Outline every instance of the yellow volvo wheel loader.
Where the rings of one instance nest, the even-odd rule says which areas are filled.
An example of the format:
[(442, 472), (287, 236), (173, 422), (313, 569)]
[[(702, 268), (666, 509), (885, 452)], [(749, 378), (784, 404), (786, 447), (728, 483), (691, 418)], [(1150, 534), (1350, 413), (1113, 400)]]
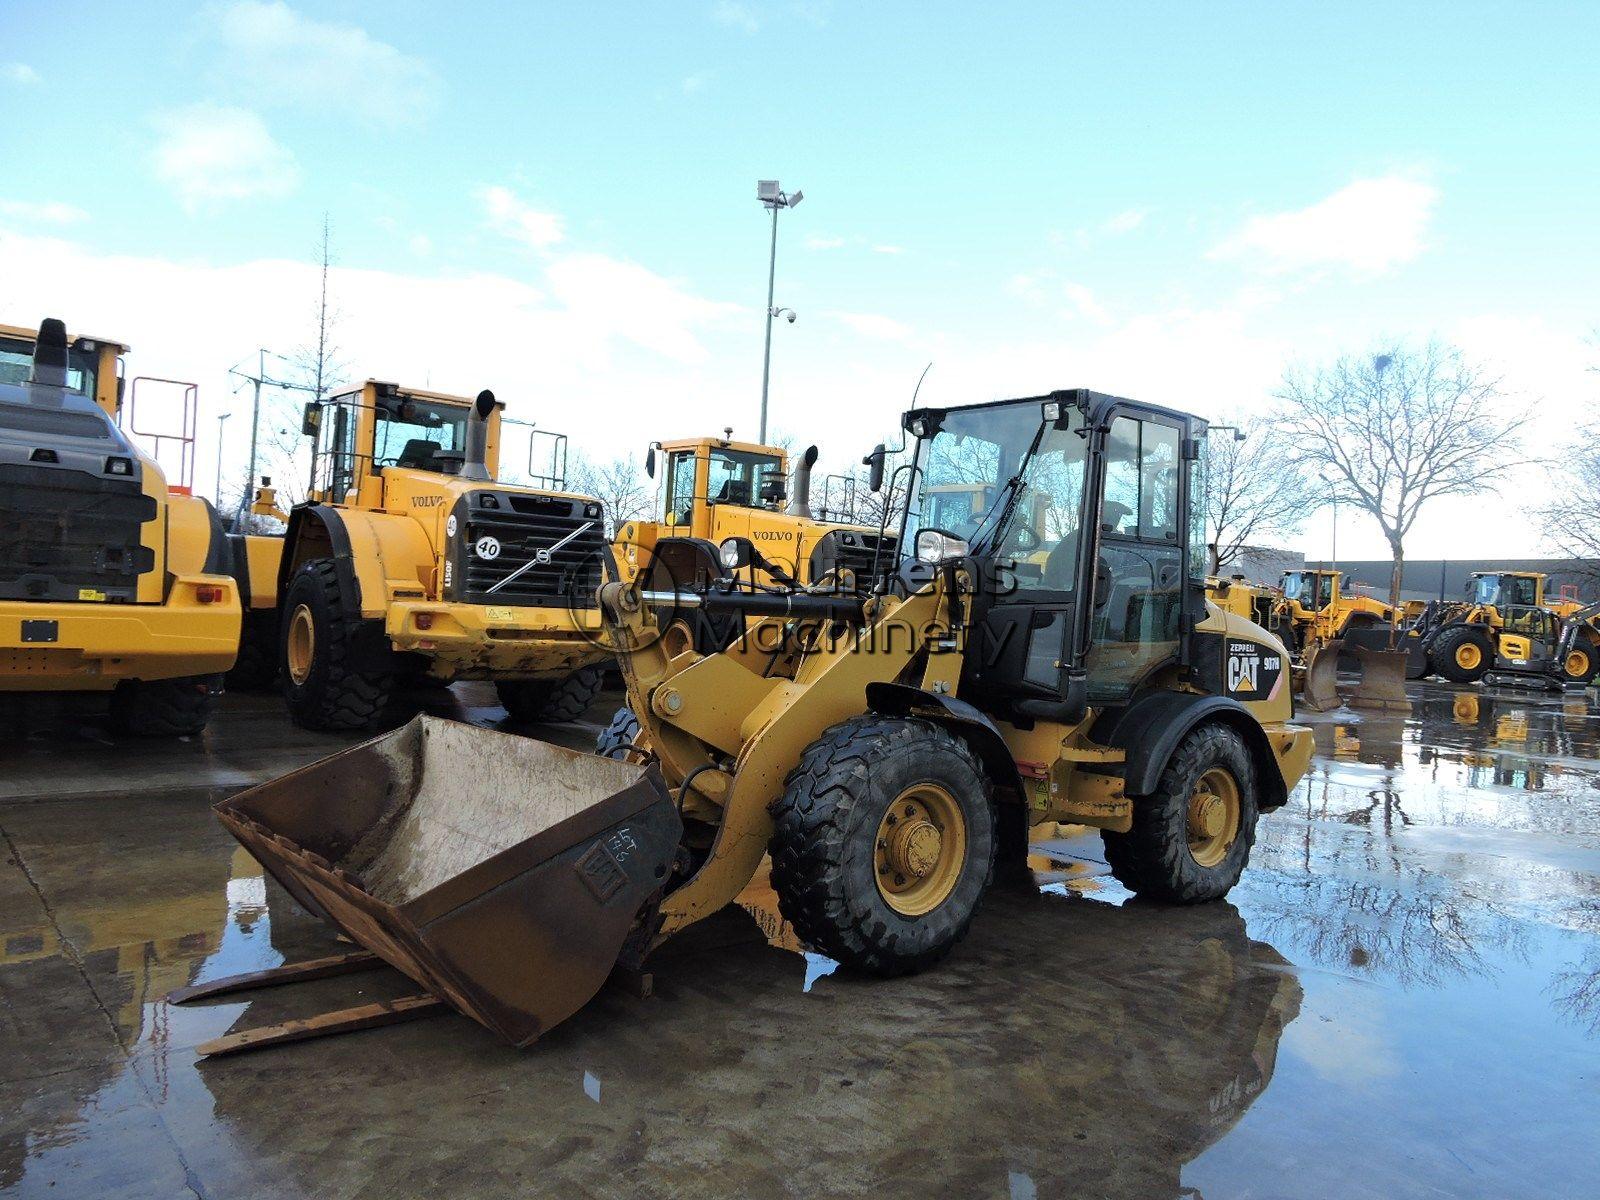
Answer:
[[(915, 462), (897, 521), (902, 545), (916, 548), (865, 594), (741, 585), (733, 562), (700, 586), (660, 591), (652, 572), (604, 584), (599, 593), (637, 726), (616, 761), (430, 718), (220, 803), (220, 819), (300, 901), (424, 989), (384, 1014), (356, 1009), (312, 1022), (321, 1031), (409, 1018), (432, 1002), (467, 1013), (515, 1045), (525, 1045), (581, 1007), (615, 970), (633, 978), (653, 948), (754, 889), (770, 889), (798, 942), (863, 972), (888, 976), (932, 966), (962, 939), (1001, 859), (1024, 862), (1030, 825), (1067, 821), (1099, 827), (1114, 875), (1135, 893), (1182, 905), (1224, 897), (1246, 867), (1259, 816), (1283, 805), (1311, 760), (1311, 731), (1294, 724), (1285, 651), (1269, 631), (1206, 602), (1201, 524), (1194, 512), (1204, 422), (1182, 413), (1082, 390), (906, 415)], [(970, 539), (927, 523), (929, 490), (976, 471), (994, 481), (994, 502)], [(749, 620), (743, 637), (709, 654), (656, 636), (662, 609), (729, 611)], [(232, 1050), (306, 1035), (304, 1023), (233, 1035)], [(736, 561), (750, 558), (752, 543), (735, 541)]]
[(311, 498), (290, 510), (277, 571), (280, 680), (292, 716), (299, 724), (318, 729), (362, 729), (376, 722), (396, 681), (408, 673), (438, 680), (492, 680), (508, 712), (522, 720), (570, 720), (580, 717), (599, 690), (606, 651), (595, 592), (608, 556), (600, 501), (564, 491), (496, 483), (501, 403), (485, 390), (475, 400), (370, 380), (357, 388), (306, 408), (305, 430), (314, 440)]
[[(240, 628), (239, 592), (227, 572), (226, 542), (215, 512), (207, 502), (191, 495), (183, 466), (192, 467), (194, 389), (185, 384), (183, 429), (175, 433), (147, 433), (131, 415), (126, 429), (119, 422), (124, 394), (120, 343), (69, 336), (62, 321), (47, 318), (36, 330), (0, 325), (0, 693), (71, 692), (108, 693), (113, 722), (126, 732), (155, 736), (197, 734), (207, 723), (220, 676), (233, 664)], [(180, 478), (169, 480), (150, 443), (173, 450)], [(133, 409), (140, 381), (136, 378), (128, 403)]]
[[(1600, 674), (1600, 629), (1594, 609), (1566, 596), (1552, 600), (1545, 593), (1545, 574), (1534, 572), (1474, 572), (1464, 600), (1443, 604), (1431, 603), (1408, 628), (1405, 646), (1409, 652), (1408, 677), (1421, 678), (1434, 674), (1454, 683), (1476, 683), (1492, 673), (1509, 677), (1554, 678), (1569, 684), (1587, 684)], [(1554, 657), (1558, 644), (1565, 644), (1558, 660)], [(1569, 636), (1563, 637), (1567, 623), (1573, 626)]]
[(618, 533), (618, 564), (624, 579), (631, 579), (652, 558), (655, 545), (664, 538), (695, 538), (717, 547), (732, 536), (748, 539), (758, 548), (769, 569), (758, 574), (809, 586), (831, 572), (847, 571), (863, 580), (894, 556), (894, 535), (872, 525), (816, 518), (811, 505), (811, 474), (819, 452), (812, 445), (795, 460), (782, 448), (722, 439), (700, 438), (652, 443), (646, 455), (647, 473), (655, 477), (659, 452), (665, 459), (662, 513), (660, 520), (627, 522)]

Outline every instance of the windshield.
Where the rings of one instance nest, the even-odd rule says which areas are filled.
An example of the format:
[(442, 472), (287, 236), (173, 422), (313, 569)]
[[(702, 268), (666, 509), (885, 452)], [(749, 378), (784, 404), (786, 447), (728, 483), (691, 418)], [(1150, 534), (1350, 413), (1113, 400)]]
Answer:
[(707, 499), (713, 503), (755, 507), (762, 505), (762, 488), (770, 480), (781, 480), (780, 460), (775, 456), (725, 449), (713, 449), (710, 454)]
[[(0, 338), (0, 384), (24, 384), (28, 379), (32, 370), (33, 342), (18, 338)], [(91, 398), (95, 396), (96, 356), (73, 347), (68, 354), (67, 389)]]
[(1068, 407), (1060, 422), (1045, 422), (1037, 401), (953, 410), (944, 415), (942, 428), (918, 442), (916, 487), (908, 505), (904, 547), (913, 554), (918, 531), (937, 528), (968, 541), (976, 549), (997, 552), (1013, 560), (1019, 586), (1072, 591), (1075, 581), (1076, 548), (1081, 527), (1087, 447), (1081, 412)]
[(464, 450), (468, 411), (466, 407), (410, 398), (403, 406), (403, 414), (380, 405), (376, 411), (374, 461), (377, 466), (396, 466), (442, 472), (453, 471), (459, 467), (459, 459), (439, 460), (440, 452), (455, 452)]
[(1281, 589), (1285, 598), (1289, 600), (1301, 600), (1307, 590), (1305, 577), (1301, 573), (1295, 572), (1285, 573), (1282, 579)]

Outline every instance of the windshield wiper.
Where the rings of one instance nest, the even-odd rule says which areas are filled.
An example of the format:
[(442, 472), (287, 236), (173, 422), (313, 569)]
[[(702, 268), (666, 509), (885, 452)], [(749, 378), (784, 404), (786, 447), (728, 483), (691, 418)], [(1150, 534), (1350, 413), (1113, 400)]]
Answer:
[(999, 537), (1008, 525), (1021, 497), (1026, 469), (1037, 451), (1047, 422), (1041, 421), (1018, 466), (1017, 471), (1002, 487), (1001, 493), (975, 532), (970, 544), (971, 549), (975, 551), (982, 547), (984, 530), (988, 527), (990, 519), (998, 507), (1000, 511), (994, 526), (993, 536)]

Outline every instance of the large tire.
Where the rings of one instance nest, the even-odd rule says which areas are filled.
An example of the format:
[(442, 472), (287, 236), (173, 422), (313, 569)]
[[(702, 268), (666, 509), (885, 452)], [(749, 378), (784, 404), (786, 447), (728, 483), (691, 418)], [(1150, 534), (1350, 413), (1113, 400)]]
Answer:
[(1248, 860), (1259, 813), (1257, 782), (1252, 758), (1240, 734), (1223, 725), (1208, 722), (1187, 734), (1174, 751), (1153, 794), (1133, 799), (1132, 828), (1126, 833), (1103, 831), (1102, 837), (1108, 863), (1116, 879), (1134, 893), (1169, 903), (1194, 904), (1223, 898), (1238, 880)]
[(1569, 683), (1588, 684), (1600, 673), (1600, 649), (1595, 643), (1579, 640), (1573, 646), (1560, 666), (1563, 680)]
[(889, 977), (921, 970), (939, 961), (962, 939), (992, 879), (996, 852), (995, 815), (988, 778), (969, 747), (945, 728), (917, 719), (859, 716), (833, 726), (808, 748), (786, 780), (784, 794), (773, 803), (772, 880), (782, 913), (805, 944), (851, 968)]
[(219, 676), (209, 675), (150, 681), (130, 680), (119, 683), (110, 697), (110, 715), (113, 726), (122, 732), (141, 737), (170, 737), (191, 736), (202, 732), (208, 723), (213, 708), (215, 691), (220, 681)]
[(257, 692), (270, 691), (278, 679), (278, 616), (275, 610), (259, 610), (245, 613), (242, 623), (239, 649), (235, 664), (225, 675), (226, 690), (238, 692)]
[(638, 743), (641, 727), (639, 719), (631, 708), (624, 706), (615, 713), (610, 724), (596, 739), (595, 754), (604, 758), (625, 759), (629, 749)]
[(495, 684), (497, 695), (511, 718), (516, 722), (565, 723), (580, 720), (596, 698), (603, 684), (604, 665), (592, 665), (577, 670), (558, 680), (500, 681)]
[(376, 724), (387, 704), (394, 679), (393, 653), (382, 639), (382, 629), (344, 612), (334, 561), (326, 558), (306, 561), (292, 577), (284, 597), (278, 643), (282, 690), (293, 721), (313, 730), (369, 730)]
[(1465, 684), (1476, 683), (1485, 676), (1494, 664), (1494, 651), (1489, 636), (1479, 629), (1469, 624), (1443, 630), (1435, 641), (1430, 654), (1430, 663), (1436, 673), (1450, 682)]

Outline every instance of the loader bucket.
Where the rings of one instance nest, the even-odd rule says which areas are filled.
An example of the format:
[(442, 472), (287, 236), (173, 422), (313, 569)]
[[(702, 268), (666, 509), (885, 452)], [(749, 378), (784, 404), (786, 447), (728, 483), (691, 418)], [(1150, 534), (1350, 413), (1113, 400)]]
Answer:
[(633, 932), (641, 945), (677, 850), (682, 825), (657, 769), (582, 754), (542, 742), (422, 716), (401, 728), (217, 804), (220, 821), (300, 903), (446, 1002), (517, 1047), (525, 1046), (582, 1007), (604, 983)]
[(1342, 702), (1337, 690), (1337, 676), (1342, 643), (1336, 639), (1313, 650), (1307, 662), (1302, 690), (1302, 700), (1305, 706), (1313, 711), (1324, 712), (1339, 708)]
[(1356, 653), (1361, 662), (1361, 675), (1359, 683), (1349, 702), (1351, 707), (1393, 712), (1410, 712), (1411, 703), (1405, 689), (1409, 656), (1405, 649), (1381, 650), (1358, 647)]

